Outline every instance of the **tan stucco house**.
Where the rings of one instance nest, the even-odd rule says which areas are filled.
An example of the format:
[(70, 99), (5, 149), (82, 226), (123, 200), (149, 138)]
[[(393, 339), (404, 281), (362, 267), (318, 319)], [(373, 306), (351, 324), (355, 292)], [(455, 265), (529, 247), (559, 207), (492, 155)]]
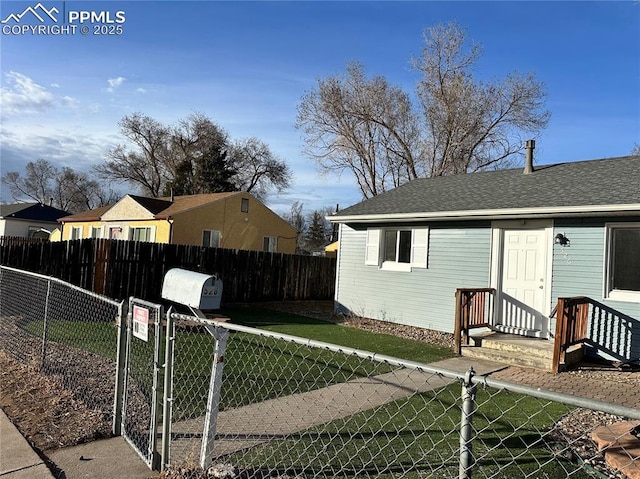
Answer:
[(160, 198), (148, 198), (128, 194), (112, 205), (61, 218), (62, 240), (89, 238), (103, 238), (238, 249), (287, 253), (295, 253), (297, 231), (279, 216), (250, 194), (245, 192), (218, 193)]

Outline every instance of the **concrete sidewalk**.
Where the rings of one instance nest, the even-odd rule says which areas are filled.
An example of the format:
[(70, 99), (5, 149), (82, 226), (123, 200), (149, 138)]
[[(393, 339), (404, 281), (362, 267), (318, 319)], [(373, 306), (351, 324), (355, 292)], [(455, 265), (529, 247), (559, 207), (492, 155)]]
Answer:
[(56, 450), (47, 455), (47, 459), (53, 464), (56, 474), (52, 473), (44, 461), (32, 448), (2, 410), (0, 410), (0, 479), (78, 479), (82, 478), (93, 479), (144, 479), (157, 478), (159, 474), (150, 470), (129, 444), (121, 437), (99, 440), (84, 444)]
[(123, 437), (115, 437), (94, 441), (80, 445), (56, 450), (47, 455), (48, 458), (60, 472), (55, 479), (78, 479), (82, 478), (93, 479), (150, 479), (159, 477), (159, 473), (150, 469)]
[[(303, 431), (309, 428), (351, 416), (415, 394), (439, 389), (455, 381), (438, 375), (406, 369), (398, 369), (391, 372), (332, 385), (323, 388), (276, 398), (218, 413), (215, 445), (211, 454), (214, 459)], [(197, 462), (200, 453), (204, 416), (175, 423), (172, 427), (172, 460)], [(478, 374), (487, 374), (503, 369), (505, 365), (488, 360), (471, 358), (455, 358), (438, 363), (437, 367), (464, 375), (471, 365)]]
[(53, 476), (44, 462), (33, 450), (29, 444), (1, 409), (0, 411), (0, 477), (3, 479), (53, 479)]

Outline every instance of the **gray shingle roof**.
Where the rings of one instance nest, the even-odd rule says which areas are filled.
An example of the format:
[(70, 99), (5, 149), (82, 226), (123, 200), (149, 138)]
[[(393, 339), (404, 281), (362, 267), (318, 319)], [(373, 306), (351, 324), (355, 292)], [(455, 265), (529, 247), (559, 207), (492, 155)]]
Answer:
[(361, 216), (397, 215), (426, 217), (447, 212), (458, 212), (460, 217), (482, 211), (552, 209), (556, 211), (566, 207), (568, 211), (575, 211), (592, 206), (640, 205), (640, 155), (624, 157), (536, 166), (533, 173), (525, 175), (522, 168), (420, 179), (416, 180), (340, 211), (334, 218), (339, 221), (349, 217), (355, 221)]
[(60, 209), (38, 203), (15, 203), (13, 204), (4, 204), (0, 205), (0, 217), (5, 219), (9, 218), (49, 222), (56, 222), (58, 218), (68, 215), (68, 212)]

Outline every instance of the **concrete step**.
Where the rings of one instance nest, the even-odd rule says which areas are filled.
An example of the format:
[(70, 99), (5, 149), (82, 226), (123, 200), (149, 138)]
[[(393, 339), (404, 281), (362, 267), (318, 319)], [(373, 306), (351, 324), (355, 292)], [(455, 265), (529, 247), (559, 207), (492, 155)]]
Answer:
[(484, 359), (499, 362), (506, 364), (517, 366), (534, 368), (547, 371), (551, 371), (552, 367), (552, 358), (542, 357), (523, 353), (522, 351), (490, 348), (469, 345), (469, 346), (464, 345), (462, 348), (462, 356), (479, 359)]
[(545, 359), (552, 360), (553, 356), (553, 341), (500, 333), (487, 333), (477, 336), (472, 336), (470, 343), (477, 347), (501, 351), (515, 352), (527, 356), (531, 356)]

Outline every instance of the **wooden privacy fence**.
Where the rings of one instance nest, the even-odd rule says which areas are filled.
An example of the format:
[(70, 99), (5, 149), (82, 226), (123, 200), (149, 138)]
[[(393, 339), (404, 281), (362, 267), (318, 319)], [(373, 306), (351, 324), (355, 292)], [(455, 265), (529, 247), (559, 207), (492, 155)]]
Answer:
[(2, 237), (0, 241), (0, 264), (52, 276), (115, 299), (123, 299), (133, 295), (151, 301), (159, 301), (164, 274), (170, 269), (176, 267), (209, 274), (217, 274), (223, 281), (223, 301), (232, 302), (265, 301), (275, 300), (332, 299), (335, 285), (336, 260), (332, 258), (193, 246), (98, 239), (88, 239), (60, 242), (36, 241)]

